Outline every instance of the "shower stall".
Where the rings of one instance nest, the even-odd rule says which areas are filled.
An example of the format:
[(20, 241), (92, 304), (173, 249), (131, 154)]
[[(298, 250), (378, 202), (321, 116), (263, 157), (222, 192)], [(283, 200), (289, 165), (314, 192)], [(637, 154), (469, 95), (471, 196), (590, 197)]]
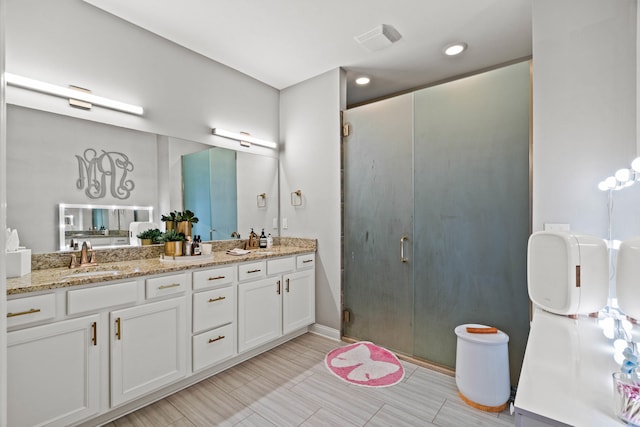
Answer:
[(343, 251), (343, 337), (372, 341), (397, 352), (447, 368), (454, 368), (456, 344), (455, 327), (465, 323), (479, 323), (497, 327), (508, 334), (512, 383), (517, 382), (529, 328), (529, 302), (526, 284), (526, 250), (530, 227), (530, 61), (525, 61), (344, 111), (344, 120), (350, 131), (343, 141), (344, 238)]

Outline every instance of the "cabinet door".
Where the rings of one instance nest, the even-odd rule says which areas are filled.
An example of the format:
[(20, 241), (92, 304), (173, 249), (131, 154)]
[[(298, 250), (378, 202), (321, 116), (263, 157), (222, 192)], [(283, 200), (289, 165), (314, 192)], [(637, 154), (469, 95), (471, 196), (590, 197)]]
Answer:
[(286, 275), (283, 278), (283, 333), (285, 334), (307, 326), (315, 322), (315, 270), (311, 269)]
[(238, 351), (242, 352), (282, 336), (282, 284), (281, 277), (273, 278), (239, 284), (238, 289)]
[(111, 407), (115, 406), (150, 392), (185, 376), (186, 372), (186, 323), (185, 298), (183, 297), (143, 305), (112, 312), (110, 316), (111, 338)]
[(99, 377), (100, 347), (96, 337), (99, 315), (95, 315), (11, 332), (7, 334), (8, 345), (7, 349), (8, 425), (13, 427), (42, 425), (59, 426), (69, 425), (98, 413), (99, 409)]

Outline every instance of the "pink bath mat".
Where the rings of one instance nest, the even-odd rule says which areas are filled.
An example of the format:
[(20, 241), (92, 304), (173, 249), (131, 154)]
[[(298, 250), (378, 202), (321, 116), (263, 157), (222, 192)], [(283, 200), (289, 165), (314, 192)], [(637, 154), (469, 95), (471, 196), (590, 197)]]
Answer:
[(328, 369), (335, 375), (346, 382), (357, 385), (371, 387), (387, 387), (396, 384), (404, 378), (404, 370), (398, 358), (388, 350), (369, 342), (359, 342), (346, 346), (337, 348), (329, 352), (324, 360)]

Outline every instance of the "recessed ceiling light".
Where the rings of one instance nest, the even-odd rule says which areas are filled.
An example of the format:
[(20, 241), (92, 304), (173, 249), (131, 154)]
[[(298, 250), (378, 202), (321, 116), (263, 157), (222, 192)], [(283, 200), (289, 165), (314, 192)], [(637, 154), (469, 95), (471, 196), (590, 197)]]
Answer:
[(361, 76), (363, 77), (360, 77), (355, 80), (356, 84), (361, 85), (365, 85), (369, 83), (370, 83), (370, 78), (365, 76)]
[(467, 43), (457, 42), (445, 46), (443, 49), (444, 54), (449, 56), (453, 56), (457, 55), (461, 53), (465, 50), (467, 49)]

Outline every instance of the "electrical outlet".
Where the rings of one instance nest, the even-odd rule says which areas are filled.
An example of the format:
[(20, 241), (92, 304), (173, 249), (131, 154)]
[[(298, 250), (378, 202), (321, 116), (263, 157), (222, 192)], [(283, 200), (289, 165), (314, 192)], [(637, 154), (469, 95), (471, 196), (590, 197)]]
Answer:
[(286, 218), (282, 218), (282, 228), (284, 229), (288, 229), (288, 219)]
[(544, 223), (544, 231), (570, 231), (570, 225), (568, 224), (556, 223)]

